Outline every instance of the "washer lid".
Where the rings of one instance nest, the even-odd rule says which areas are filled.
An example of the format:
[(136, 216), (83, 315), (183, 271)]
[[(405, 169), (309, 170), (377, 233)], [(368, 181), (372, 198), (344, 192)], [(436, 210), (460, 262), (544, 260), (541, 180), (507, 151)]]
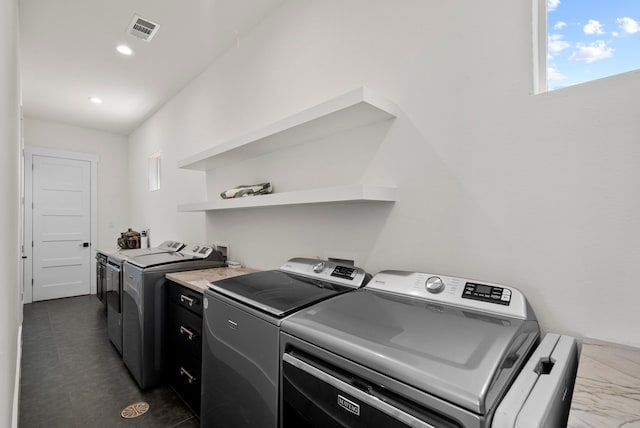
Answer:
[(166, 241), (157, 247), (133, 249), (120, 249), (113, 253), (109, 254), (109, 258), (117, 263), (121, 263), (126, 260), (136, 257), (154, 254), (167, 253), (175, 252), (185, 245), (177, 241)]
[(540, 333), (537, 321), (494, 315), (372, 290), (365, 288), (319, 303), (284, 320), (281, 326), (281, 330), (413, 387), (479, 414), (488, 414), (512, 381)]
[(306, 277), (278, 270), (259, 272), (228, 278), (211, 283), (209, 288), (232, 299), (277, 317), (282, 317), (286, 316), (294, 311), (314, 303), (353, 289), (352, 287), (321, 280)]

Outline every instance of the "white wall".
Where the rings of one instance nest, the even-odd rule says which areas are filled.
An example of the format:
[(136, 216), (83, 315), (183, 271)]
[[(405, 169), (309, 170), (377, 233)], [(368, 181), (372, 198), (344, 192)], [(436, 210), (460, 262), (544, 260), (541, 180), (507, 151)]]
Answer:
[(126, 231), (129, 224), (128, 188), (129, 184), (128, 175), (128, 144), (126, 136), (74, 126), (58, 122), (32, 118), (25, 118), (24, 125), (25, 145), (50, 148), (60, 150), (92, 154), (99, 156), (98, 167), (98, 241), (94, 248), (109, 249), (117, 248), (116, 241), (122, 231)]
[[(130, 171), (155, 149), (165, 152), (164, 173), (173, 181), (161, 198), (143, 191), (146, 184), (143, 174), (131, 174), (134, 191), (131, 202), (133, 222), (145, 220), (189, 237), (205, 233), (200, 219), (206, 218), (206, 238), (230, 242), (232, 256), (253, 267), (274, 268), (291, 256), (352, 255), (370, 272), (393, 268), (463, 276), (515, 286), (528, 295), (544, 329), (639, 345), (640, 258), (640, 145), (637, 141), (640, 74), (635, 72), (542, 95), (532, 96), (532, 3), (502, 0), (489, 4), (470, 0), (454, 2), (330, 0), (321, 2), (292, 1), (277, 10), (180, 93), (130, 137)], [(203, 173), (177, 170), (175, 163), (182, 158), (364, 84), (396, 102), (404, 113), (392, 123), (354, 131), (206, 174), (209, 199), (231, 185), (260, 180), (273, 180), (278, 191), (351, 182), (391, 183), (399, 188), (396, 204), (267, 208), (203, 214), (175, 214), (176, 204), (204, 199)]]
[[(205, 240), (205, 224), (204, 215), (199, 213), (178, 213), (176, 207), (178, 203), (204, 200), (206, 196), (204, 185), (205, 175), (201, 172), (186, 171), (177, 169), (176, 161), (188, 155), (186, 142), (190, 139), (191, 127), (188, 116), (179, 111), (162, 109), (129, 137), (129, 161), (128, 168), (131, 185), (129, 199), (132, 224), (150, 228), (151, 246), (155, 246), (166, 240), (176, 240), (193, 243), (209, 242)], [(148, 180), (149, 157), (157, 152), (161, 153), (161, 186), (159, 190), (149, 191)]]
[(19, 369), (17, 363), (19, 332), (22, 310), (20, 275), (21, 260), (19, 256), (20, 252), (19, 189), (20, 139), (20, 95), (18, 55), (18, 0), (0, 0), (0, 95), (0, 161), (0, 170), (2, 174), (0, 181), (0, 198), (2, 205), (0, 212), (0, 233), (4, 241), (0, 248), (0, 287), (1, 291), (0, 306), (0, 371), (3, 375), (0, 384), (0, 426), (9, 427), (16, 423), (16, 413), (14, 387)]

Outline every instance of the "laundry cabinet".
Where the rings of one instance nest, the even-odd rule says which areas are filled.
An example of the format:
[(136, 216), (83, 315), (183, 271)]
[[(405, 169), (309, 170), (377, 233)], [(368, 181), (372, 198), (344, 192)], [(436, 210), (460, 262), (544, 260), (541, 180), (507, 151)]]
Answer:
[(167, 349), (165, 350), (167, 355), (166, 373), (170, 386), (186, 404), (196, 416), (200, 417), (202, 342), (202, 293), (192, 290), (169, 280), (167, 298), (166, 339)]

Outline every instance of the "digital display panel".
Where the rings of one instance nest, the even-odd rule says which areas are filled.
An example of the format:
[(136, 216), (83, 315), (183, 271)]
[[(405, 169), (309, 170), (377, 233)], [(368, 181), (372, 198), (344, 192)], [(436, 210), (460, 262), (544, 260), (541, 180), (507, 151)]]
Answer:
[(337, 277), (349, 280), (353, 280), (355, 276), (355, 271), (357, 271), (353, 268), (342, 266), (336, 266), (331, 275)]
[(478, 284), (475, 285), (475, 290), (477, 293), (484, 294), (490, 294), (491, 292), (492, 287), (484, 285)]

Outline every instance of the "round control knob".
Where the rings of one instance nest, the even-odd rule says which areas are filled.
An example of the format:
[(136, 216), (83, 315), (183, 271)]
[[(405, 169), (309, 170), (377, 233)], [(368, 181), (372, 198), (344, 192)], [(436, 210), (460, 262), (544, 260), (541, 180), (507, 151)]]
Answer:
[(442, 292), (444, 289), (444, 283), (440, 277), (434, 276), (429, 278), (428, 278), (425, 284), (425, 287), (428, 292), (435, 294)]
[(319, 273), (322, 272), (325, 267), (325, 263), (323, 262), (319, 262), (313, 266), (313, 270), (315, 273)]

